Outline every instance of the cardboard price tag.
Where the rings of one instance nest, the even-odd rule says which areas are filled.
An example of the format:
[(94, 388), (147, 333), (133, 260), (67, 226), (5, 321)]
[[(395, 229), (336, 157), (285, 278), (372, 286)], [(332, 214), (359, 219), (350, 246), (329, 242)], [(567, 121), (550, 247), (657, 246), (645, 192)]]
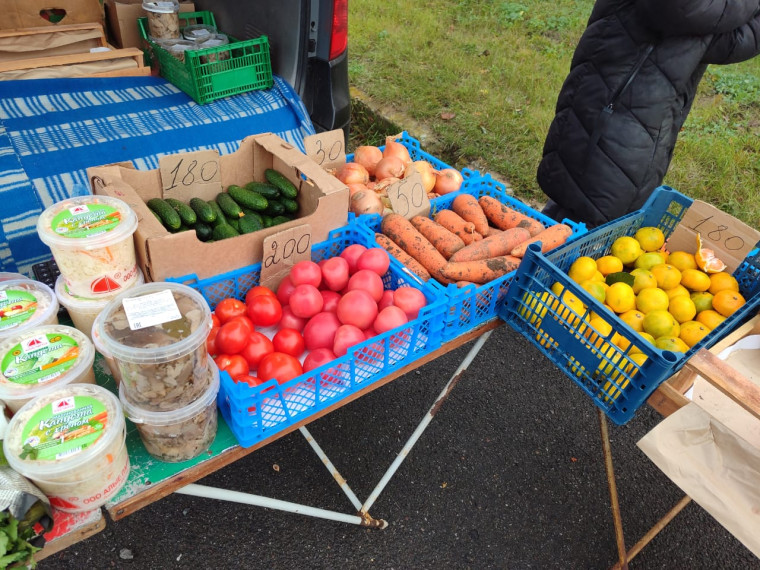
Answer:
[(344, 132), (340, 129), (336, 129), (331, 131), (315, 134), (304, 138), (304, 145), (307, 156), (325, 169), (331, 169), (339, 167), (346, 163), (345, 142)]
[(307, 224), (303, 224), (266, 237), (263, 242), (263, 254), (260, 277), (260, 284), (270, 288), (276, 290), (283, 278), (288, 275), (293, 265), (303, 260), (310, 260), (312, 240), (311, 227)]
[(159, 160), (159, 167), (163, 189), (163, 197), (171, 197), (179, 199), (194, 197), (209, 199), (214, 197), (222, 190), (220, 164), (218, 150), (206, 150), (194, 152), (162, 156)]
[(411, 175), (389, 186), (386, 191), (394, 212), (403, 216), (408, 219), (417, 215), (428, 216), (430, 211), (430, 202), (426, 191), (425, 191), (420, 173), (415, 170)]
[(696, 234), (700, 234), (703, 247), (712, 249), (717, 257), (725, 263), (729, 272), (733, 272), (743, 262), (747, 255), (757, 244), (760, 239), (760, 233), (737, 219), (702, 201), (695, 200), (684, 215), (682, 220), (667, 240), (667, 247), (669, 251), (679, 251), (696, 252)]

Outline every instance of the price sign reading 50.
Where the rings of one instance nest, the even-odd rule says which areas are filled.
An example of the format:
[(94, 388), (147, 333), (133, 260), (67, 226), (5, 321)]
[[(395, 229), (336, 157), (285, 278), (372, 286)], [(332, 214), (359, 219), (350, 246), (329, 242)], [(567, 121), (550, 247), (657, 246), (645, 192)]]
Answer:
[(221, 190), (221, 176), (218, 151), (213, 150), (163, 156), (159, 161), (164, 197), (170, 197), (197, 196), (206, 199), (212, 198)]
[(411, 175), (388, 187), (387, 194), (394, 212), (409, 219), (417, 215), (427, 216), (430, 211), (430, 201), (423, 185), (422, 178), (418, 171), (414, 171)]

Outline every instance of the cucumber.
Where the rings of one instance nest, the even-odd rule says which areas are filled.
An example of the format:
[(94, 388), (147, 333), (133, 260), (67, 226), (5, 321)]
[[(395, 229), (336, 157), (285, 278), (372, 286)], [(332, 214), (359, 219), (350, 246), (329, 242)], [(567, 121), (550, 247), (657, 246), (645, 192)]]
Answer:
[(270, 201), (265, 213), (273, 217), (284, 214), (286, 210), (284, 205), (278, 201)]
[(278, 225), (292, 220), (288, 217), (283, 215), (279, 215), (272, 218), (272, 225)]
[(261, 216), (263, 222), (264, 228), (268, 228), (272, 226), (273, 225), (272, 218), (273, 217), (264, 214)]
[(297, 197), (298, 193), (297, 187), (281, 173), (273, 169), (265, 169), (265, 177), (268, 182), (279, 189), (284, 197), (293, 199)]
[(263, 221), (262, 216), (260, 213), (245, 207), (242, 207), (242, 208), (244, 212), (244, 217), (254, 218), (263, 228)]
[(241, 207), (245, 207), (257, 211), (263, 211), (268, 207), (268, 199), (256, 192), (237, 186), (230, 186), (228, 189), (229, 196)]
[(239, 231), (244, 234), (247, 233), (251, 233), (263, 229), (263, 224), (259, 216), (252, 216), (247, 214), (239, 219)]
[(245, 189), (251, 191), (255, 192), (263, 196), (268, 199), (276, 199), (280, 198), (281, 193), (279, 188), (267, 183), (258, 182), (250, 182), (244, 186)]
[(299, 205), (297, 201), (289, 198), (280, 198), (280, 202), (285, 208), (285, 213), (293, 214), (297, 212), (299, 208)]
[(201, 221), (196, 223), (194, 227), (196, 234), (197, 238), (201, 241), (205, 242), (209, 240), (212, 236), (213, 228), (208, 224)]
[(184, 203), (177, 199), (171, 198), (165, 198), (165, 201), (176, 210), (185, 226), (193, 226), (197, 221), (197, 216), (194, 210), (189, 205)]
[(164, 226), (170, 231), (178, 231), (182, 225), (182, 221), (177, 211), (164, 200), (159, 198), (153, 198), (147, 201), (147, 206), (159, 216)]
[(219, 240), (237, 236), (241, 234), (233, 228), (233, 227), (226, 223), (222, 223), (214, 227), (212, 233), (212, 239)]
[(149, 210), (159, 222), (163, 225), (163, 221), (159, 215), (154, 210), (149, 208)]
[(239, 232), (239, 222), (240, 218), (233, 218), (229, 216), (225, 216), (226, 220), (226, 223)]
[(216, 201), (220, 208), (228, 217), (237, 218), (241, 217), (244, 215), (238, 203), (233, 199), (229, 193), (225, 192), (221, 192), (216, 196)]
[(198, 221), (210, 224), (216, 220), (216, 211), (207, 202), (200, 198), (196, 197), (189, 200), (189, 206), (193, 209), (196, 214)]
[(211, 208), (215, 216), (215, 220), (211, 223), (212, 227), (216, 227), (216, 225), (223, 224), (227, 223), (223, 212), (216, 201), (212, 199), (207, 201), (207, 205)]

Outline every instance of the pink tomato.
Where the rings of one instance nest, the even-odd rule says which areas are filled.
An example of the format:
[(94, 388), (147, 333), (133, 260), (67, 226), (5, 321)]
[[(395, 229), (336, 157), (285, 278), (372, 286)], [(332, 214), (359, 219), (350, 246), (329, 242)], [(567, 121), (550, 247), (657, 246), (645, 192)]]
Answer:
[(394, 304), (394, 290), (384, 290), (381, 297), (380, 301), (378, 303), (378, 310), (380, 311), (386, 307)]
[(358, 290), (367, 291), (376, 303), (380, 301), (383, 294), (384, 288), (382, 278), (376, 273), (372, 271), (364, 269), (365, 270), (359, 270), (350, 277), (347, 287), (347, 291)]
[(324, 302), (321, 293), (316, 286), (309, 284), (298, 284), (291, 294), (289, 305), (293, 313), (296, 317), (309, 318), (321, 312)]
[(306, 349), (310, 351), (320, 348), (333, 348), (335, 331), (342, 325), (335, 313), (329, 312), (320, 312), (311, 318), (304, 327), (303, 333)]
[(290, 328), (298, 331), (302, 331), (308, 319), (296, 316), (289, 305), (287, 305), (282, 307), (282, 316), (279, 325), (280, 328)]
[(362, 330), (354, 325), (344, 324), (337, 329), (334, 338), (334, 342), (333, 351), (338, 357), (346, 354), (349, 348), (365, 340), (365, 336)]
[(335, 359), (336, 357), (331, 348), (317, 348), (309, 353), (305, 358), (303, 364), (303, 369), (305, 373), (315, 368), (317, 368)]
[(351, 324), (361, 329), (365, 329), (373, 323), (378, 313), (377, 304), (370, 294), (366, 290), (357, 289), (348, 292), (340, 299), (337, 309), (337, 317), (342, 324)]
[(370, 248), (361, 254), (357, 261), (357, 270), (362, 270), (364, 269), (372, 271), (382, 277), (388, 270), (390, 263), (389, 255), (385, 249), (377, 247)]
[(371, 326), (363, 330), (366, 339), (370, 339), (378, 334), (375, 330), (373, 326)]
[(305, 260), (295, 263), (290, 271), (289, 276), (292, 283), (297, 286), (303, 284), (308, 284), (318, 288), (322, 279), (322, 273), (318, 264), (309, 260)]
[(409, 320), (416, 319), (420, 309), (426, 306), (427, 302), (423, 293), (419, 290), (412, 287), (402, 286), (395, 290), (393, 304), (403, 310)]
[(322, 279), (327, 288), (332, 291), (339, 291), (347, 285), (349, 277), (349, 264), (347, 260), (341, 257), (334, 257), (325, 261), (322, 267)]
[(345, 248), (339, 256), (343, 258), (348, 262), (349, 266), (349, 271), (352, 275), (357, 269), (356, 266), (358, 259), (361, 255), (367, 248), (360, 244), (352, 244)]
[(295, 286), (292, 282), (288, 276), (287, 276), (282, 279), (277, 289), (276, 295), (282, 306), (289, 304), (289, 299), (292, 292), (295, 288)]
[(389, 306), (378, 313), (373, 325), (374, 329), (380, 334), (406, 324), (408, 321), (407, 317), (403, 310), (395, 306)]
[(322, 290), (321, 293), (323, 300), (323, 311), (336, 312), (337, 310), (337, 305), (342, 295), (334, 291)]

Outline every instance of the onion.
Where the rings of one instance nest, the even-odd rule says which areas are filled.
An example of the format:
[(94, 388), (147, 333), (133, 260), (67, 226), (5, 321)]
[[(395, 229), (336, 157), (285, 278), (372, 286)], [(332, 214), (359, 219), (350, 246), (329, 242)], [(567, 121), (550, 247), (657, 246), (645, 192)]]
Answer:
[(359, 183), (352, 183), (348, 184), (345, 184), (348, 186), (349, 192), (349, 197), (354, 195), (356, 193), (362, 191), (367, 191), (368, 189), (367, 185)]
[(366, 184), (369, 180), (369, 175), (366, 169), (361, 165), (353, 162), (351, 163), (346, 163), (339, 168), (336, 174), (337, 178), (346, 185), (358, 183), (361, 184)]
[(432, 191), (436, 182), (436, 172), (430, 163), (424, 160), (419, 160), (413, 162), (405, 168), (404, 178), (410, 176), (415, 170), (421, 174), (423, 186), (426, 193)]
[(460, 172), (452, 168), (445, 168), (438, 171), (434, 188), (434, 192), (442, 195), (458, 191), (460, 188), (463, 181), (463, 178)]
[(405, 164), (401, 159), (395, 156), (386, 156), (376, 165), (375, 176), (377, 181), (392, 177), (397, 178), (402, 178), (405, 170)]
[(350, 208), (352, 212), (358, 215), (374, 213), (383, 214), (384, 206), (380, 198), (373, 191), (360, 191), (352, 195), (350, 199)]
[(375, 168), (377, 164), (383, 157), (383, 153), (379, 147), (373, 146), (365, 145), (357, 147), (354, 153), (354, 162), (360, 164), (365, 167), (370, 177), (375, 176)]
[(376, 182), (373, 189), (377, 193), (381, 195), (387, 195), (387, 188), (391, 185), (396, 183), (400, 181), (400, 178), (394, 177), (389, 177)]
[(389, 137), (387, 137), (385, 147), (383, 151), (383, 157), (394, 156), (402, 160), (404, 166), (412, 162), (412, 160), (408, 150), (405, 146)]

